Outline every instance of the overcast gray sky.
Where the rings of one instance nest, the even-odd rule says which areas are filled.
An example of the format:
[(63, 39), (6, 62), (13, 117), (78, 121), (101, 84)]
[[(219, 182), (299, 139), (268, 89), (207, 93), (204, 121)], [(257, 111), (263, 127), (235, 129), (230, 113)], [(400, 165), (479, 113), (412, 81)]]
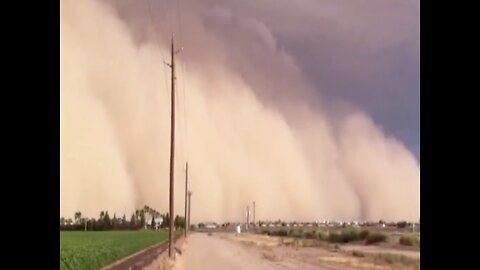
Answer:
[(316, 90), (320, 92), (324, 98), (340, 99), (348, 101), (363, 109), (381, 126), (387, 134), (395, 136), (405, 143), (418, 159), (420, 155), (419, 122), (420, 117), (419, 58), (419, 0), (316, 0), (286, 1), (271, 0), (257, 1), (219, 1), (211, 0), (209, 4), (227, 8), (239, 16), (251, 17), (265, 24), (277, 40), (277, 47), (284, 48), (294, 59), (297, 64), (314, 84)]

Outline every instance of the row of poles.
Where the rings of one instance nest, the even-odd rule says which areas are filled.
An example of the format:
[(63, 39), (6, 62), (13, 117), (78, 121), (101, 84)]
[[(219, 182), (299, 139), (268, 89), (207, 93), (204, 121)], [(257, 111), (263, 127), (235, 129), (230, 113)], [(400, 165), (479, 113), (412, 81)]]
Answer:
[[(185, 229), (184, 236), (187, 237), (187, 231), (189, 230), (190, 226), (190, 216), (191, 202), (191, 198), (192, 192), (188, 190), (188, 161), (186, 164), (186, 172), (185, 191)], [(188, 208), (187, 206), (188, 204)]]
[[(175, 50), (174, 45), (174, 36), (172, 32), (171, 49), (171, 63), (164, 63), (171, 68), (171, 127), (170, 150), (170, 174), (169, 185), (170, 183), (169, 192), (169, 213), (170, 217), (169, 232), (169, 257), (173, 257), (173, 238), (174, 216), (174, 170), (175, 136), (175, 67), (175, 63), (174, 58), (175, 54), (179, 53), (183, 48), (179, 50)], [(190, 225), (190, 200), (192, 193), (188, 189), (188, 163), (186, 163), (186, 176), (185, 199), (185, 236), (187, 235), (187, 231)], [(149, 15), (153, 26), (155, 30), (155, 27), (153, 17), (151, 13), (151, 9), (149, 1), (147, 0), (148, 7), (149, 11)], [(187, 217), (187, 203), (188, 205), (188, 220)], [(180, 12), (180, 8), (178, 6), (178, 12)], [(180, 26), (180, 15), (179, 18), (178, 16)]]

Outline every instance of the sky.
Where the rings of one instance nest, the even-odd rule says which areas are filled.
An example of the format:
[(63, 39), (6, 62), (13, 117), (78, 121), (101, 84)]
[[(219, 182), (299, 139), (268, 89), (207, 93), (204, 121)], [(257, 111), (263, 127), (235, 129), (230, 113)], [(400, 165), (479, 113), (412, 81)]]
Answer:
[(170, 110), (170, 69), (163, 63), (169, 61), (171, 33), (175, 33), (175, 45), (184, 48), (176, 57), (176, 126), (175, 191), (175, 211), (183, 213), (185, 162), (189, 162), (189, 175), (194, 211), (192, 221), (237, 221), (243, 219), (245, 207), (256, 201), (258, 218), (275, 220), (354, 219), (417, 220), (419, 216), (419, 2), (407, 0), (344, 0), (328, 1), (312, 0), (288, 1), (284, 0), (244, 1), (88, 0), (82, 1), (62, 0), (60, 13), (61, 131), (60, 214), (68, 217), (78, 210), (88, 216), (96, 216), (102, 210), (128, 214), (146, 204), (162, 212), (167, 211), (168, 197)]
[(302, 71), (310, 80), (315, 88), (325, 99), (339, 99), (347, 101), (363, 109), (389, 134), (399, 138), (415, 155), (418, 160), (420, 155), (419, 146), (420, 93), (419, 82), (420, 78), (419, 53), (420, 49), (419, 40), (419, 0), (344, 0), (280, 1), (276, 0), (256, 1), (201, 1), (206, 5), (222, 8), (239, 17), (249, 17), (264, 24), (276, 40), (276, 46), (288, 52)]

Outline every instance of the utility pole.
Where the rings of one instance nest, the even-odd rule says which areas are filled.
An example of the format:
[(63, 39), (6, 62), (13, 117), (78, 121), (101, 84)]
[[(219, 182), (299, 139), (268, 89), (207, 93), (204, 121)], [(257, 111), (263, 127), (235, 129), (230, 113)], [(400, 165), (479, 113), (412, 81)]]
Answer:
[(186, 172), (185, 189), (185, 216), (184, 214), (185, 220), (185, 237), (187, 237), (187, 229), (188, 231), (187, 222), (187, 203), (188, 185), (188, 162), (186, 162)]
[(247, 204), (246, 217), (247, 221), (246, 226), (246, 230), (248, 230), (249, 226), (249, 207)]
[(190, 191), (188, 191), (188, 221), (187, 225), (189, 229), (190, 228), (190, 224), (191, 208), (191, 198), (192, 192)]
[(171, 63), (166, 65), (171, 67), (171, 131), (170, 154), (170, 176), (169, 213), (170, 217), (169, 232), (169, 257), (172, 258), (173, 256), (173, 238), (174, 212), (174, 148), (175, 126), (175, 76), (174, 53), (175, 55), (174, 46), (173, 36), (172, 34), (171, 49)]
[(255, 216), (255, 201), (253, 201), (253, 220), (254, 226), (256, 229)]
[(176, 51), (174, 49), (174, 36), (172, 33), (171, 48), (171, 63), (164, 63), (171, 68), (171, 131), (170, 154), (170, 178), (169, 211), (170, 218), (169, 231), (169, 257), (172, 258), (173, 256), (173, 237), (174, 215), (174, 157), (175, 119), (175, 70), (174, 55), (184, 49), (182, 48)]

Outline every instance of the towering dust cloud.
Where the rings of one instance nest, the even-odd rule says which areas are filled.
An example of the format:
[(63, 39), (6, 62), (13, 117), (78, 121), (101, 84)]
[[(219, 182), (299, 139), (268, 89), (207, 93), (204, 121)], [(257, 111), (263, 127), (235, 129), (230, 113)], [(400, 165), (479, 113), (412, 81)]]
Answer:
[(195, 3), (182, 5), (181, 29), (172, 2), (150, 0), (152, 18), (149, 14), (147, 1), (127, 1), (61, 0), (61, 170), (60, 215), (71, 217), (76, 210), (87, 216), (97, 216), (101, 209), (121, 215), (147, 204), (163, 212), (168, 210), (170, 111), (169, 72), (162, 60), (169, 60), (170, 32), (176, 31), (175, 41), (186, 48), (177, 59), (177, 119), (175, 189), (175, 212), (183, 213), (185, 161), (189, 162), (189, 185), (192, 191), (192, 221), (243, 220), (246, 206), (256, 200), (256, 219), (310, 220), (319, 219), (356, 219), (419, 220), (419, 165), (411, 153), (398, 140), (386, 136), (362, 111), (349, 106), (326, 103), (298, 68), (293, 57), (281, 47), (266, 25), (255, 19), (237, 15), (230, 9), (221, 6)]

